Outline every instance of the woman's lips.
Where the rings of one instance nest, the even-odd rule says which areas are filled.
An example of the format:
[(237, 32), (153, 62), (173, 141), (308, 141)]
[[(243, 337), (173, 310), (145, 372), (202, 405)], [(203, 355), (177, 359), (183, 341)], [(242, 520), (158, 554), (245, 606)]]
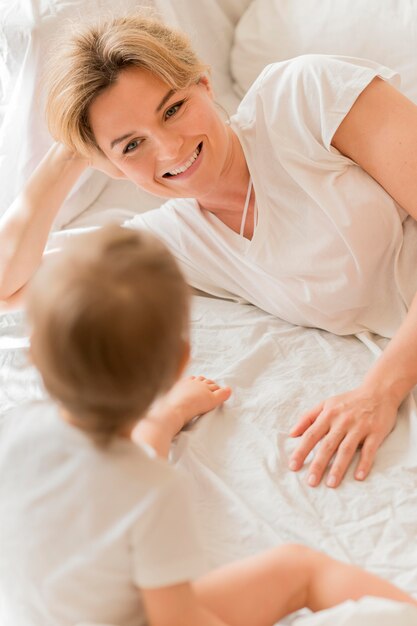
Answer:
[(201, 159), (201, 154), (203, 146), (203, 141), (197, 147), (193, 156), (196, 152), (197, 154), (196, 156), (190, 165), (183, 171), (175, 174), (175, 168), (169, 172), (165, 173), (162, 177), (172, 180), (180, 179), (182, 180), (188, 177), (194, 173), (199, 166)]

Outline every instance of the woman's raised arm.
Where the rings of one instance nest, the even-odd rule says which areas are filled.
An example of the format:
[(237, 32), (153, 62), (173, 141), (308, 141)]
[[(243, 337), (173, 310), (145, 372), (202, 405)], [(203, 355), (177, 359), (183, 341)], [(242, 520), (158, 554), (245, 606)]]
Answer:
[(7, 300), (17, 292), (28, 282), (40, 263), (51, 227), (60, 207), (75, 183), (89, 164), (87, 160), (76, 155), (61, 144), (54, 143), (29, 179), (23, 190), (0, 219), (0, 300)]
[(112, 178), (125, 178), (124, 174), (103, 155), (97, 151), (91, 154), (89, 159), (76, 154), (61, 144), (55, 142), (30, 177), (23, 190), (0, 219), (0, 301), (6, 301), (13, 304), (14, 300), (19, 301), (19, 294), (30, 279), (40, 263), (53, 222), (62, 204), (75, 183), (86, 168), (90, 166), (103, 172)]

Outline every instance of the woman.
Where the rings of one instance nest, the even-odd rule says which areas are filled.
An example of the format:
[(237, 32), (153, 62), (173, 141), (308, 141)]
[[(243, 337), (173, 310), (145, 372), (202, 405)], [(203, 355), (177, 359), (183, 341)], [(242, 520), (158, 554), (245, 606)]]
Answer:
[(30, 278), (40, 260), (54, 216), (75, 180), (89, 163), (115, 176), (129, 178), (146, 191), (173, 199), (161, 208), (133, 219), (129, 227), (147, 227), (165, 240), (179, 260), (191, 285), (217, 295), (238, 296), (293, 323), (346, 334), (368, 329), (393, 339), (358, 388), (326, 400), (301, 417), (290, 435), (302, 437), (288, 465), (297, 472), (316, 443), (322, 442), (309, 468), (308, 484), (316, 487), (334, 455), (326, 483), (329, 487), (338, 487), (358, 447), (362, 447), (354, 478), (361, 481), (368, 475), (379, 446), (395, 425), (398, 407), (417, 381), (417, 301), (412, 298), (417, 288), (404, 268), (411, 267), (413, 246), (403, 246), (403, 236), (412, 237), (417, 217), (415, 170), (417, 166), (417, 108), (390, 84), (397, 79), (393, 71), (369, 61), (319, 56), (304, 57), (268, 66), (252, 87), (229, 125), (222, 121), (216, 110), (206, 68), (196, 57), (184, 37), (154, 21), (137, 17), (117, 18), (74, 36), (68, 47), (59, 49), (54, 59), (47, 111), (51, 132), (63, 145), (55, 145), (1, 223), (0, 297), (12, 298)]

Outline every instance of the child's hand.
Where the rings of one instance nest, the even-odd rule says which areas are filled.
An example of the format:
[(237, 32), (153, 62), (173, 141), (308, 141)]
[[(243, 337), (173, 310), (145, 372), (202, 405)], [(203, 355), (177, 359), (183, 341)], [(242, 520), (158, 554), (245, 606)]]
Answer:
[(173, 438), (183, 427), (195, 417), (211, 410), (222, 404), (231, 396), (231, 389), (227, 387), (221, 387), (213, 381), (201, 376), (197, 377), (193, 376), (178, 381), (166, 395), (153, 404), (147, 415), (139, 421), (132, 433), (132, 439), (138, 443), (145, 442), (152, 446), (160, 456), (167, 456)]

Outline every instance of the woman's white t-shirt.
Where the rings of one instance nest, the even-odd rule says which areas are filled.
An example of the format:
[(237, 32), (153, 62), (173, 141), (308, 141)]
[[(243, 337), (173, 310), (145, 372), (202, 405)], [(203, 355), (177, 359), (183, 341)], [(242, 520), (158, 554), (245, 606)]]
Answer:
[(14, 626), (74, 626), (79, 623), (114, 624), (118, 626), (142, 626), (146, 623), (139, 588), (157, 588), (194, 579), (206, 571), (205, 563), (186, 478), (166, 462), (156, 457), (150, 448), (141, 448), (130, 441), (119, 438), (106, 449), (100, 450), (79, 430), (62, 421), (54, 405), (42, 402), (14, 412), (1, 427), (0, 450), (0, 624)]
[[(201, 210), (194, 199), (172, 199), (160, 208), (137, 216), (125, 225), (134, 228), (145, 227), (165, 241), (177, 258), (190, 285), (214, 295), (247, 301), (293, 324), (321, 328), (337, 334), (347, 334), (369, 330), (391, 338), (404, 317), (417, 285), (413, 270), (417, 257), (417, 226), (381, 186), (356, 164), (331, 146), (333, 135), (361, 92), (378, 76), (396, 85), (400, 79), (392, 70), (368, 60), (320, 55), (307, 55), (267, 66), (247, 93), (231, 123), (244, 151), (256, 194), (258, 221), (251, 242), (234, 232), (214, 215)], [(404, 251), (404, 236), (411, 241)]]

